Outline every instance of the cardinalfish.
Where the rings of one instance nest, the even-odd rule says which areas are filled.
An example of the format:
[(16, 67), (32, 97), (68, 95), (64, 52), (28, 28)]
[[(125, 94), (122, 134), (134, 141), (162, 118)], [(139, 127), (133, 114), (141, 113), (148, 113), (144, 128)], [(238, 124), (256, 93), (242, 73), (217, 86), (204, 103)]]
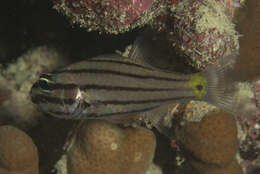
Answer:
[(66, 67), (47, 74), (42, 74), (37, 82), (32, 86), (30, 94), (32, 102), (37, 104), (42, 111), (56, 117), (68, 119), (95, 119), (100, 118), (108, 119), (114, 116), (122, 117), (125, 115), (131, 115), (135, 113), (140, 113), (155, 109), (164, 104), (186, 102), (192, 100), (196, 100), (205, 101), (214, 105), (218, 106), (227, 111), (231, 110), (233, 102), (232, 96), (225, 93), (226, 86), (225, 83), (225, 71), (220, 67), (213, 65), (202, 72), (191, 74), (183, 74), (164, 71), (144, 65), (118, 55), (111, 56), (101, 56), (72, 64)]

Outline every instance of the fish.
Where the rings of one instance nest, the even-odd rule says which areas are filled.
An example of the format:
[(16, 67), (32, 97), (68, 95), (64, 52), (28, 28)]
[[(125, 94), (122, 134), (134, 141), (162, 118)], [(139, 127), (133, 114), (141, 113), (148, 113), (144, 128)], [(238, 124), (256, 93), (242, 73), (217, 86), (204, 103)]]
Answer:
[(107, 119), (115, 117), (122, 117), (153, 110), (165, 104), (186, 102), (192, 100), (205, 101), (219, 107), (224, 110), (232, 113), (234, 101), (230, 91), (226, 92), (228, 82), (225, 78), (225, 67), (213, 65), (201, 72), (188, 74), (166, 71), (136, 62), (131, 59), (118, 55), (115, 54), (111, 55), (103, 55), (71, 64), (66, 67), (41, 75), (33, 85), (30, 92), (31, 101), (38, 106), (40, 110), (49, 115), (64, 119)]

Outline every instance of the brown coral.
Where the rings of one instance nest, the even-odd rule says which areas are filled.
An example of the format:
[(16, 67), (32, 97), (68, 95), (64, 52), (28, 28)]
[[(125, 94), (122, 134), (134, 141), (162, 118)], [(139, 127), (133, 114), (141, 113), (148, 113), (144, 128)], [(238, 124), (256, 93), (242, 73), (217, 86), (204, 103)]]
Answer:
[[(192, 165), (202, 173), (207, 170), (207, 174), (212, 173), (218, 169), (225, 168), (224, 170), (229, 170), (233, 168), (233, 171), (239, 171), (235, 166), (237, 165), (232, 163), (235, 159), (235, 155), (237, 151), (238, 147), (237, 138), (237, 131), (236, 124), (235, 120), (233, 116), (227, 113), (223, 112), (212, 112), (203, 118), (201, 122), (195, 123), (189, 123), (182, 127), (177, 129), (177, 138), (187, 152), (188, 156)], [(215, 166), (212, 169), (211, 166)], [(239, 172), (235, 172), (236, 174)]]
[(27, 134), (20, 130), (14, 127), (10, 126), (1, 126), (0, 129), (0, 173), (3, 174), (37, 174), (39, 173), (38, 164), (38, 156), (37, 149), (32, 140)]
[(149, 130), (142, 128), (128, 128), (122, 129), (110, 123), (104, 121), (96, 120), (90, 120), (85, 123), (79, 130), (75, 143), (68, 153), (68, 173), (71, 174), (85, 173), (92, 174), (143, 174), (147, 169), (149, 165), (152, 160), (155, 149), (155, 137), (153, 133)]
[(241, 169), (241, 168), (238, 163), (237, 160), (234, 159), (230, 164), (224, 167), (217, 167), (213, 165), (210, 166), (210, 165), (200, 162), (196, 161), (195, 160), (191, 161), (192, 166), (198, 170), (199, 172), (199, 174), (242, 174)]
[(260, 55), (260, 39), (259, 41), (260, 35), (260, 5), (259, 0), (247, 0), (246, 3), (247, 8), (242, 9), (239, 13), (246, 13), (244, 14), (242, 19), (240, 18), (238, 25), (238, 29), (242, 36), (240, 39), (240, 55), (238, 58), (236, 66), (235, 65), (234, 77), (239, 80), (250, 80), (255, 79), (255, 78), (260, 76), (260, 63), (259, 59)]

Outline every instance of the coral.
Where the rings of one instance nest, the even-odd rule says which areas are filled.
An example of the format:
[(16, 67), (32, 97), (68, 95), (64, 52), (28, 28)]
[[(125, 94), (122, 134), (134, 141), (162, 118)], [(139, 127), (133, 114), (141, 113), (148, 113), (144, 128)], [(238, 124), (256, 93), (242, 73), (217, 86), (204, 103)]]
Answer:
[(191, 164), (196, 168), (199, 173), (200, 174), (242, 174), (241, 168), (238, 163), (237, 160), (233, 160), (229, 165), (222, 167), (210, 166), (201, 162), (195, 161), (191, 161)]
[(260, 85), (260, 80), (257, 81), (249, 83), (248, 82), (240, 83), (238, 85), (239, 91), (237, 95), (239, 95), (239, 102), (240, 100), (238, 107), (237, 118), (242, 127), (249, 137), (250, 136), (252, 139), (257, 140), (260, 136), (260, 104), (260, 89), (259, 91)]
[(259, 1), (257, 0), (248, 0), (245, 5), (247, 6), (243, 8), (239, 12), (242, 13), (247, 9), (243, 18), (239, 20), (238, 25), (238, 30), (242, 35), (242, 36), (239, 41), (240, 47), (240, 55), (238, 58), (237, 63), (235, 67), (234, 76), (237, 80), (252, 80), (260, 76), (260, 63), (259, 59), (260, 53), (260, 40), (258, 39), (260, 36), (260, 8)]
[(45, 46), (41, 46), (30, 50), (23, 55), (18, 59), (16, 63), (10, 65), (6, 68), (0, 68), (0, 93), (4, 93), (0, 97), (2, 99), (0, 107), (0, 112), (1, 114), (11, 118), (20, 126), (24, 127), (33, 125), (37, 122), (38, 118), (41, 114), (32, 103), (29, 97), (29, 92), (32, 85), (43, 71), (47, 72), (52, 70), (58, 66), (67, 64), (68, 62), (65, 55), (54, 48), (50, 48)]
[(189, 121), (196, 122), (201, 121), (202, 118), (207, 114), (212, 111), (218, 110), (218, 108), (208, 103), (199, 101), (191, 101), (189, 102), (188, 102), (185, 108), (184, 114), (184, 118)]
[[(211, 165), (221, 168), (226, 167), (232, 163), (235, 159), (235, 157), (238, 147), (236, 122), (233, 116), (227, 113), (221, 111), (219, 112), (213, 112), (209, 113), (199, 122), (194, 123), (190, 122), (182, 127), (176, 129), (176, 135), (177, 139), (183, 146), (184, 150), (188, 152), (188, 158), (191, 158), (191, 164), (200, 163), (208, 164), (207, 170), (210, 170)], [(196, 164), (192, 166), (196, 168)]]
[(226, 15), (225, 11), (221, 4), (215, 0), (185, 0), (180, 2), (175, 6), (171, 7), (171, 12), (168, 16), (165, 32), (169, 34), (168, 39), (171, 45), (182, 55), (188, 58), (188, 63), (201, 71), (203, 69), (209, 64), (215, 63), (218, 59), (231, 53), (238, 50), (239, 46), (238, 41), (238, 33), (235, 29), (235, 26), (232, 22), (230, 17)]
[(227, 15), (228, 15), (232, 18), (234, 16), (235, 10), (237, 7), (240, 7), (240, 4), (245, 0), (217, 0), (222, 6), (225, 10)]
[(248, 174), (253, 169), (260, 164), (259, 158), (260, 156), (260, 107), (259, 103), (260, 101), (260, 89), (259, 91), (260, 85), (260, 80), (249, 82), (240, 82), (237, 86), (238, 90), (237, 95), (239, 103), (237, 108), (237, 114), (236, 116), (239, 124), (239, 142), (240, 140), (239, 156), (240, 164), (245, 174)]
[(37, 148), (34, 144), (32, 140), (27, 134), (20, 130), (14, 127), (10, 126), (1, 126), (0, 129), (0, 173), (3, 174), (37, 174), (39, 173), (38, 164), (38, 157)]
[(80, 25), (81, 27), (86, 28), (90, 31), (94, 30), (98, 30), (102, 32), (115, 33), (113, 34), (121, 33), (134, 28), (145, 24), (152, 18), (157, 15), (160, 11), (162, 2), (155, 0), (134, 0), (136, 1), (128, 0), (105, 0), (107, 1), (99, 0), (53, 0), (54, 8), (68, 17), (71, 23), (75, 23)]
[(149, 130), (142, 128), (126, 128), (122, 129), (110, 123), (104, 121), (94, 120), (90, 120), (83, 124), (80, 128), (74, 143), (70, 149), (68, 153), (68, 161), (67, 166), (69, 174), (87, 173), (90, 174), (118, 174), (122, 173), (127, 174), (143, 174), (147, 169), (152, 160), (155, 149), (155, 137), (153, 133)]

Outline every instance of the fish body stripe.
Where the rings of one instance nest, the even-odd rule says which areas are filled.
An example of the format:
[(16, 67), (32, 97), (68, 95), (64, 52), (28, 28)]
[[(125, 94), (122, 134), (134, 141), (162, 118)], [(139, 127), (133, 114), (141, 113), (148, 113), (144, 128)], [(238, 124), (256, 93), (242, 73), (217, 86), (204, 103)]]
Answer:
[(179, 79), (163, 77), (148, 75), (142, 75), (130, 73), (123, 72), (110, 70), (94, 69), (79, 69), (75, 70), (63, 70), (55, 73), (67, 73), (76, 74), (87, 73), (100, 74), (108, 74), (122, 76), (135, 78), (142, 79), (150, 79), (159, 80), (172, 81), (176, 82), (177, 81), (187, 81), (187, 79)]
[[(97, 100), (93, 103), (107, 104), (120, 105), (134, 104), (153, 103), (161, 103), (171, 101), (176, 101), (180, 100), (185, 99), (191, 100), (195, 98), (194, 96), (184, 96), (186, 97), (181, 97), (163, 98), (156, 99), (140, 100), (101, 100)], [(35, 103), (41, 103), (39, 102), (46, 103), (65, 104), (71, 105), (72, 104), (75, 102), (75, 99), (71, 98), (67, 98), (63, 99), (58, 97), (53, 97), (42, 95), (38, 95), (34, 97), (36, 98)], [(84, 101), (86, 103), (86, 107), (87, 106), (92, 104), (87, 103)]]
[(154, 103), (162, 103), (172, 101), (177, 101), (185, 99), (190, 100), (195, 99), (195, 97), (191, 96), (184, 96), (186, 97), (181, 97), (165, 98), (154, 99), (142, 100), (113, 100), (97, 101), (99, 104), (99, 102), (103, 104), (122, 105), (135, 104)]
[(124, 91), (151, 91), (149, 92), (158, 91), (170, 91), (183, 90), (185, 89), (177, 88), (149, 88), (133, 87), (117, 86), (101, 85), (93, 84), (85, 85), (67, 84), (55, 83), (57, 84), (50, 84), (49, 90), (56, 90), (60, 89), (69, 90), (73, 89), (78, 88), (84, 91), (91, 89), (98, 90), (106, 90), (117, 91), (115, 90)]
[[(161, 105), (156, 105), (156, 106), (144, 108), (143, 109), (139, 109), (123, 112), (114, 112), (102, 114), (93, 113), (89, 113), (81, 115), (80, 115), (77, 117), (73, 117), (73, 119), (92, 118), (99, 118), (112, 116), (117, 115), (123, 115), (130, 114), (139, 113), (151, 110), (156, 108), (160, 106)], [(68, 115), (68, 117), (69, 117), (71, 113), (67, 112), (55, 111), (50, 113), (58, 116), (56, 117), (59, 117), (63, 115)], [(63, 117), (61, 118), (65, 118), (67, 117)]]
[(35, 96), (34, 101), (36, 103), (47, 103), (62, 104), (60, 105), (64, 104), (68, 104), (70, 105), (74, 103), (75, 101), (75, 99), (73, 98), (67, 98), (63, 99), (58, 97), (53, 97), (40, 94), (39, 94)]
[(101, 59), (91, 59), (87, 60), (84, 61), (88, 62), (97, 62), (112, 63), (124, 65), (131, 66), (144, 69), (145, 70), (149, 70), (153, 71), (154, 69), (144, 66), (130, 62), (125, 61), (115, 60), (107, 59), (109, 60)]

